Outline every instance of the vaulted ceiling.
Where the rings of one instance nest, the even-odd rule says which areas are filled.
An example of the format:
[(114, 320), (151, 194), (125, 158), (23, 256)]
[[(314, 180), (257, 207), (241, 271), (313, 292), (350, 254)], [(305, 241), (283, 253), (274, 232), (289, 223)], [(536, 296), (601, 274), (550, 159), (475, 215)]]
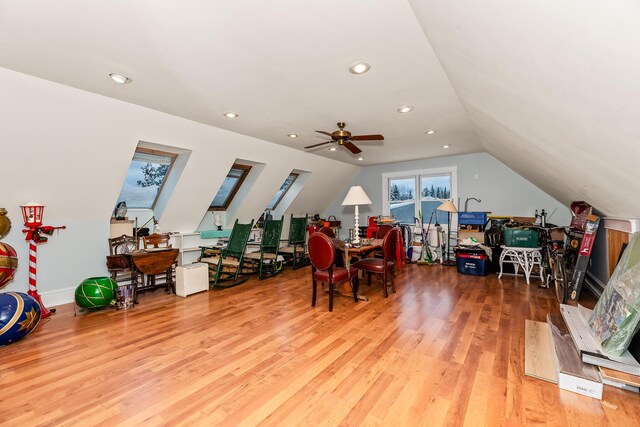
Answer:
[[(584, 198), (608, 215), (639, 216), (640, 198), (633, 196), (640, 159), (640, 26), (640, 5), (634, 1), (603, 2), (565, 1), (512, 2), (504, 0), (473, 1), (415, 0), (289, 1), (189, 2), (68, 0), (55, 2), (0, 0), (0, 66), (279, 144), (299, 148), (326, 140), (314, 130), (333, 131), (337, 121), (345, 121), (353, 134), (383, 133), (385, 141), (362, 143), (364, 162), (342, 149), (332, 153), (324, 146), (313, 153), (345, 162), (362, 165), (482, 151), (488, 152), (563, 203)], [(358, 59), (372, 64), (370, 72), (360, 75), (349, 74), (348, 66)], [(114, 72), (129, 76), (131, 83), (119, 86), (107, 77)], [(402, 105), (413, 105), (414, 111), (402, 115), (396, 111)], [(222, 116), (227, 110), (240, 114), (233, 120)], [(287, 137), (290, 132), (300, 135), (295, 140)], [(438, 130), (433, 136), (424, 133), (429, 129)]]

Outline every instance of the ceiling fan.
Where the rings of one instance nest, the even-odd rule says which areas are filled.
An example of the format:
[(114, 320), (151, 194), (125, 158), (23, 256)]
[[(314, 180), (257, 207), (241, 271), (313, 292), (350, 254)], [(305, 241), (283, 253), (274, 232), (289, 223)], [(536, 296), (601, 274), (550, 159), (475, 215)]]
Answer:
[(358, 135), (352, 136), (351, 132), (343, 130), (345, 126), (345, 122), (338, 122), (337, 125), (339, 129), (331, 133), (324, 131), (315, 131), (324, 135), (330, 136), (332, 140), (304, 147), (306, 149), (314, 148), (326, 144), (335, 143), (348, 149), (351, 153), (356, 154), (360, 153), (361, 151), (352, 141), (384, 140), (384, 136), (379, 134), (367, 135)]

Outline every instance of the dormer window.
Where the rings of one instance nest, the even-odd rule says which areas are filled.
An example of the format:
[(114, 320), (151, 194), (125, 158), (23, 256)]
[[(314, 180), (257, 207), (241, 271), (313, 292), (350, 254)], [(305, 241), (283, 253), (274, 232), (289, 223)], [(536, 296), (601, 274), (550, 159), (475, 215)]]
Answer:
[(210, 206), (209, 210), (218, 211), (222, 211), (226, 210), (249, 173), (251, 166), (239, 164), (234, 164), (228, 174), (224, 179), (223, 183)]
[(126, 202), (127, 208), (153, 209), (164, 184), (166, 178), (170, 173), (177, 154), (138, 147), (136, 150), (119, 197), (118, 202)]
[(268, 210), (274, 210), (278, 205), (287, 192), (298, 177), (298, 173), (291, 173), (284, 182), (279, 189), (275, 195), (269, 203), (267, 207)]

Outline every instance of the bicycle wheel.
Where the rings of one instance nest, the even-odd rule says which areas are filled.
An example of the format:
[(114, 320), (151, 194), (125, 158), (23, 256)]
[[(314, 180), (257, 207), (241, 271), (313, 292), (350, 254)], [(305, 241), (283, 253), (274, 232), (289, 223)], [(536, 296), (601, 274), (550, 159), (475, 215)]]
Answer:
[(559, 254), (554, 265), (553, 276), (553, 280), (555, 283), (555, 289), (557, 298), (559, 303), (563, 304), (567, 303), (568, 293), (566, 277), (566, 272), (564, 264), (563, 259)]

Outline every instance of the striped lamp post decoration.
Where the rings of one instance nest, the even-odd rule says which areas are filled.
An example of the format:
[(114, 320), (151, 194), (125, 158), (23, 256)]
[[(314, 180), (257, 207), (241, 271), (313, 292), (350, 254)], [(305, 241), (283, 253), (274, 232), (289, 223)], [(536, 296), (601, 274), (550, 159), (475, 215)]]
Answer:
[(39, 304), (41, 308), (41, 317), (46, 318), (56, 311), (54, 309), (50, 310), (45, 307), (37, 290), (37, 244), (46, 242), (49, 239), (41, 234), (51, 235), (55, 229), (65, 229), (65, 226), (56, 227), (50, 226), (42, 226), (42, 220), (44, 207), (41, 203), (31, 202), (21, 206), (24, 222), (27, 228), (22, 231), (27, 234), (25, 240), (29, 241), (29, 289), (28, 294), (34, 298)]

